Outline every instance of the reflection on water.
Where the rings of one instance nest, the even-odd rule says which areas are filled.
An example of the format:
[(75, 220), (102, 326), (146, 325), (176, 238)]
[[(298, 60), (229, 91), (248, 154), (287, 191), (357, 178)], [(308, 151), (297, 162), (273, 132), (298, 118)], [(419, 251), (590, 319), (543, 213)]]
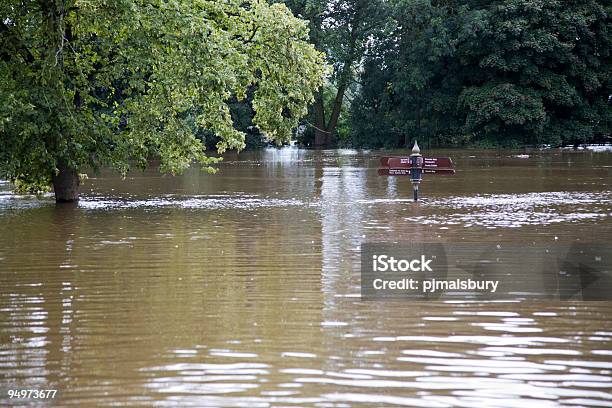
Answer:
[(475, 406), (612, 406), (612, 302), (362, 302), (359, 298), (359, 245), (365, 241), (496, 242), (609, 242), (612, 238), (612, 191), (610, 174), (612, 155), (605, 152), (512, 152), (444, 151), (458, 164), (456, 177), (427, 177), (421, 185), (423, 200), (418, 206), (410, 202), (411, 186), (405, 179), (377, 177), (376, 170), (381, 153), (350, 150), (314, 152), (287, 147), (226, 157), (217, 175), (207, 175), (194, 167), (181, 177), (160, 176), (154, 169), (122, 180), (109, 172), (91, 176), (83, 187), (83, 200), (75, 207), (54, 205), (50, 196), (39, 198), (11, 194), (6, 183), (0, 184), (0, 321), (0, 404), (9, 405), (6, 388), (58, 389), (58, 406), (123, 405), (156, 406), (420, 406), (424, 407)]

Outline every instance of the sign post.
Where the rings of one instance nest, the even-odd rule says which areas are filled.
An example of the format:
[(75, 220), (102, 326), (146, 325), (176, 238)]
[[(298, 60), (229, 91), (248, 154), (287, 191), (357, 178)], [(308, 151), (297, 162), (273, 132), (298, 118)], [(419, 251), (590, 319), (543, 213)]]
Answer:
[(410, 155), (411, 169), (411, 181), (413, 188), (413, 192), (414, 202), (418, 201), (418, 193), (419, 185), (422, 179), (422, 175), (423, 165), (424, 161), (417, 143), (416, 140), (412, 149), (412, 154)]
[(411, 182), (413, 186), (413, 192), (414, 202), (418, 201), (418, 193), (419, 187), (423, 174), (454, 175), (455, 171), (451, 158), (446, 157), (438, 158), (431, 158), (423, 157), (420, 153), (420, 149), (416, 141), (412, 149), (412, 154), (408, 157), (381, 157), (381, 168), (378, 169), (378, 174), (382, 176), (410, 176)]

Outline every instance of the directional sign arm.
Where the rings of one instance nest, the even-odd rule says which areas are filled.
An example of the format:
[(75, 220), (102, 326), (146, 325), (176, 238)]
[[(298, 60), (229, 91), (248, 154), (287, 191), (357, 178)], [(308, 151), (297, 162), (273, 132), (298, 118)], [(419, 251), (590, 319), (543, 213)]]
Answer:
[(424, 174), (428, 174), (447, 175), (453, 175), (455, 174), (455, 170), (451, 168), (424, 168), (423, 171)]
[[(411, 169), (403, 168), (391, 168), (386, 167), (378, 169), (378, 176), (407, 176), (411, 175)], [(444, 169), (440, 168), (438, 169), (423, 169), (424, 174), (449, 175), (455, 175), (455, 169)]]
[(408, 176), (411, 174), (411, 170), (403, 168), (401, 169), (394, 168), (390, 168), (386, 167), (387, 168), (379, 168), (378, 171), (378, 175), (381, 176)]

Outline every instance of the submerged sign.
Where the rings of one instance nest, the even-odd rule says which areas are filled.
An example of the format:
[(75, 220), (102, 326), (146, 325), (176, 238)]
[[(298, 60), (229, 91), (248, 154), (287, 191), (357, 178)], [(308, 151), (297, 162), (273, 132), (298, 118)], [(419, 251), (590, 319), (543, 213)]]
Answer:
[(363, 299), (456, 299), (485, 300), (508, 299), (612, 300), (612, 245), (588, 244), (529, 246), (498, 244), (383, 243), (366, 243), (361, 246), (361, 293)]
[(378, 169), (378, 175), (383, 176), (409, 176), (413, 187), (414, 202), (418, 200), (418, 188), (424, 174), (454, 175), (455, 173), (451, 159), (447, 157), (435, 158), (424, 157), (420, 154), (420, 150), (416, 140), (411, 155), (407, 157), (381, 157), (381, 168)]

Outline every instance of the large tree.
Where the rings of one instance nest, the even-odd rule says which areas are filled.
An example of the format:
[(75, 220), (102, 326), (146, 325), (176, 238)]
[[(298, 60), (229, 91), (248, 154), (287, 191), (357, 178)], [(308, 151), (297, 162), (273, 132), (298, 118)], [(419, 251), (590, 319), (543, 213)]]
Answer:
[(205, 156), (203, 144), (195, 135), (203, 129), (219, 136), (218, 151), (243, 147), (244, 134), (234, 128), (227, 102), (251, 94), (255, 123), (271, 140), (282, 141), (287, 139), (323, 80), (323, 57), (308, 42), (307, 23), (298, 19), (282, 4), (269, 4), (262, 0), (120, 0), (98, 1), (66, 0), (5, 0), (0, 5), (0, 176), (27, 188), (53, 184), (57, 201), (73, 201), (78, 198), (79, 170), (109, 165), (124, 173), (134, 164), (144, 167), (150, 157), (159, 157), (162, 172), (180, 172), (195, 160), (209, 167), (216, 159)]
[(363, 85), (352, 106), (352, 140), (356, 146), (399, 146), (414, 138), (439, 144), (476, 143), (485, 145), (562, 144), (583, 142), (609, 133), (611, 120), (610, 97), (612, 90), (610, 84), (611, 21), (612, 5), (601, 0), (551, 1), (539, 0), (389, 0), (392, 25), (382, 26), (365, 60), (361, 81)]
[(610, 58), (612, 49), (611, 20), (612, 7), (608, 1), (592, 0), (559, 1), (555, 0), (507, 0), (494, 2), (481, 11), (483, 22), (457, 47), (462, 69), (460, 73), (464, 87), (459, 99), (459, 109), (465, 114), (465, 128), (479, 139), (485, 139), (497, 144), (548, 144), (577, 143), (587, 141), (598, 133), (608, 132), (611, 117), (609, 100), (612, 93), (610, 81)]

